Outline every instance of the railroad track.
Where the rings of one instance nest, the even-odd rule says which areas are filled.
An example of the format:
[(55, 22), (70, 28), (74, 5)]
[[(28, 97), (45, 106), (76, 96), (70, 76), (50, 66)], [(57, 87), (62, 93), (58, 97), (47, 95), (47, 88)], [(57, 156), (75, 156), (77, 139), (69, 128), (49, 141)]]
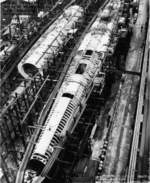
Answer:
[[(139, 155), (141, 158), (141, 160), (139, 164), (140, 168), (138, 177), (137, 178), (141, 180), (145, 180), (150, 181), (150, 145), (149, 147), (150, 139), (150, 103), (150, 61), (149, 62), (147, 69), (147, 72), (146, 87), (145, 89), (144, 108), (143, 126), (141, 138), (141, 143)], [(146, 59), (150, 60), (150, 41), (150, 36), (148, 40), (147, 38), (147, 41), (145, 53), (144, 59)], [(148, 27), (148, 34), (150, 33), (150, 18), (149, 18)], [(149, 3), (149, 17), (150, 17), (150, 1)], [(146, 36), (148, 37), (148, 35)]]
[[(146, 68), (148, 68), (148, 65), (150, 65), (148, 57), (149, 42), (148, 33), (150, 30), (147, 32), (147, 36), (145, 50), (143, 64), (142, 73), (141, 75), (140, 88), (138, 97), (138, 101), (136, 115), (134, 131), (132, 143), (130, 158), (129, 167), (127, 177), (127, 182), (129, 183), (133, 183), (133, 182), (135, 179), (135, 173), (136, 169), (137, 157), (139, 146), (140, 129), (143, 122), (144, 116), (143, 111), (143, 107), (147, 109), (144, 110), (148, 110), (148, 105), (144, 106), (145, 105), (144, 100), (145, 92), (147, 92), (145, 89), (146, 87), (149, 88), (149, 82), (147, 82), (147, 87), (146, 84), (146, 77), (148, 80), (149, 73), (150, 71)], [(150, 120), (149, 115), (146, 114), (149, 119), (146, 120)]]

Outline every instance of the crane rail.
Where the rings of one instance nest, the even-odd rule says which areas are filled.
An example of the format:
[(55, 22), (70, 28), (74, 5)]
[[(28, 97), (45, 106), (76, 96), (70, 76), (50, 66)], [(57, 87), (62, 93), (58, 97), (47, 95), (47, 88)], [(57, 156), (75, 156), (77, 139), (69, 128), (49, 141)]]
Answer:
[(138, 97), (138, 101), (136, 114), (135, 125), (133, 137), (131, 150), (129, 166), (127, 178), (127, 182), (132, 183), (134, 181), (135, 177), (136, 166), (137, 158), (138, 148), (139, 142), (140, 130), (141, 124), (143, 120), (142, 107), (143, 109), (144, 103), (145, 87), (147, 75), (148, 75), (147, 71), (147, 67), (149, 63), (148, 55), (149, 45), (149, 39), (148, 30), (147, 35), (145, 50), (143, 64), (142, 73), (141, 75), (140, 88)]

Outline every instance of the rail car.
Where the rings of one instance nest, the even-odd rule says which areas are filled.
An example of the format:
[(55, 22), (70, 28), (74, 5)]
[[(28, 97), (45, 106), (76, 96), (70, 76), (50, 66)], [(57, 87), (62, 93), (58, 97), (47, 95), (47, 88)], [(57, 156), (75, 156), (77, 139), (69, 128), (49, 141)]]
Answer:
[(36, 72), (40, 72), (42, 74), (43, 67), (44, 68), (46, 68), (48, 60), (50, 63), (53, 62), (53, 57), (59, 53), (60, 49), (65, 43), (69, 37), (69, 34), (74, 34), (77, 30), (77, 26), (76, 28), (77, 23), (81, 22), (83, 17), (83, 12), (84, 12), (83, 8), (77, 5), (73, 5), (63, 11), (65, 12), (60, 16), (58, 18), (46, 31), (32, 47), (30, 50), (21, 61), (18, 65), (18, 70), (23, 77), (27, 79), (27, 78), (31, 78)]
[[(103, 63), (105, 62), (105, 58), (110, 50), (113, 51), (115, 44), (111, 42), (112, 40), (112, 36), (117, 30), (117, 22), (122, 1), (118, 0), (111, 0), (105, 7), (103, 11), (100, 10), (94, 22), (84, 37), (83, 40), (79, 46), (75, 56), (73, 58), (64, 80), (59, 90), (54, 103), (50, 111), (43, 127), (40, 133), (29, 161), (24, 175), (24, 183), (28, 183), (35, 182), (38, 178), (46, 165), (51, 158), (56, 159), (58, 155), (57, 151), (61, 152), (59, 147), (62, 143), (66, 135), (67, 131), (71, 133), (74, 128), (76, 124), (75, 119), (81, 112), (86, 103), (88, 97), (90, 92), (95, 84), (99, 84), (99, 90), (101, 93), (105, 84), (105, 73), (101, 72)], [(54, 157), (55, 153), (57, 155)]]

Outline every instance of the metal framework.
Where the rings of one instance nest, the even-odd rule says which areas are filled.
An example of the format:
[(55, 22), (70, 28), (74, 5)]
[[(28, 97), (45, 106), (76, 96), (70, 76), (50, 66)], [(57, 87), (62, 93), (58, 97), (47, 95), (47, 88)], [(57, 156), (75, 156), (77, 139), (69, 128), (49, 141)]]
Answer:
[[(22, 182), (22, 178), (23, 178), (22, 172), (23, 172), (26, 166), (31, 153), (37, 137), (42, 125), (43, 124), (48, 111), (50, 110), (52, 104), (58, 89), (61, 84), (69, 66), (73, 56), (75, 55), (77, 47), (78, 47), (79, 42), (83, 41), (82, 40), (82, 38), (90, 25), (95, 18), (95, 16), (93, 19), (93, 14), (96, 14), (96, 12), (95, 8), (99, 9), (98, 8), (98, 7), (93, 8), (93, 3), (89, 3), (87, 7), (88, 11), (86, 11), (86, 17), (84, 24), (82, 24), (80, 31), (77, 32), (73, 39), (71, 43), (72, 46), (76, 44), (76, 45), (72, 53), (68, 59), (64, 69), (61, 73), (61, 75), (59, 78), (59, 80), (55, 88), (51, 94), (44, 107), (41, 113), (40, 117), (38, 121), (38, 123), (40, 126), (35, 132), (33, 137), (32, 135), (31, 142), (28, 146), (21, 165), (17, 176), (16, 182)], [(92, 20), (87, 28), (83, 34), (80, 40), (79, 41), (80, 34), (81, 36), (81, 31), (83, 31), (88, 24), (90, 20)], [(42, 173), (46, 174), (45, 173), (47, 174), (49, 170), (48, 166), (46, 169), (47, 170)], [(65, 49), (65, 50), (69, 50), (66, 46)], [(75, 43), (79, 40), (78, 44)], [(92, 10), (94, 11), (91, 11)]]
[[(19, 137), (25, 149), (33, 132), (33, 128), (27, 128), (27, 124), (31, 126), (35, 125), (38, 118), (38, 114), (34, 114), (37, 110), (39, 114), (46, 102), (48, 106), (49, 105), (48, 109), (42, 109), (48, 111), (52, 103), (58, 88), (64, 77), (72, 57), (75, 53), (75, 50), (69, 58), (69, 61), (67, 61), (69, 55), (73, 48), (76, 44), (80, 37), (82, 32), (96, 13), (96, 4), (90, 2), (91, 1), (84, 1), (80, 3), (85, 7), (86, 10), (84, 23), (81, 25), (77, 25), (81, 28), (76, 33), (62, 49), (60, 53), (54, 60), (56, 60), (55, 64), (44, 71), (43, 78), (38, 74), (30, 81), (24, 81), (24, 85), (26, 86), (25, 92), (20, 96), (16, 96), (13, 104), (9, 105), (3, 109), (1, 116), (1, 135), (2, 137), (1, 146), (8, 151), (7, 152), (6, 155), (2, 157), (4, 162), (6, 162), (7, 158), (10, 154), (13, 156), (16, 166), (18, 166), (18, 155), (16, 156), (18, 150), (16, 148), (15, 139)], [(9, 168), (5, 166), (3, 172), (9, 172)], [(12, 80), (9, 81), (10, 74), (6, 81), (11, 85)], [(7, 147), (12, 143), (12, 148), (11, 150)], [(31, 143), (35, 143), (34, 137), (31, 141)], [(60, 82), (56, 86), (58, 79)], [(47, 98), (50, 94), (50, 99)], [(24, 152), (20, 152), (21, 155)], [(53, 90), (56, 85), (54, 92)], [(94, 9), (93, 5), (94, 4), (95, 8)], [(6, 181), (9, 182), (9, 179)], [(65, 64), (65, 69), (64, 67)]]

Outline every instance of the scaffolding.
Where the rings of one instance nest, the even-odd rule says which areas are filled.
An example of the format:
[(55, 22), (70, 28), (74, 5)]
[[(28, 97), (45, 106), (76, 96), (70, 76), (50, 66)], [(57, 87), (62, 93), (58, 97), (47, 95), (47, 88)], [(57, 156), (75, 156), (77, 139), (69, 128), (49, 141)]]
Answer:
[[(53, 102), (55, 97), (54, 97), (60, 85), (63, 79), (68, 68), (72, 58), (75, 53), (75, 51), (69, 56), (73, 48), (78, 41), (83, 31), (91, 20), (92, 20), (93, 16), (98, 8), (95, 3), (88, 1), (84, 1), (80, 4), (85, 8), (85, 16), (84, 23), (79, 25), (79, 30), (71, 37), (68, 40), (58, 55), (54, 59), (54, 65), (47, 64), (48, 68), (43, 71), (43, 76), (36, 74), (31, 81), (23, 81), (24, 83), (25, 90), (22, 95), (16, 95), (14, 101), (11, 105), (7, 105), (2, 111), (1, 118), (1, 134), (2, 138), (1, 143), (2, 151), (5, 152), (5, 156), (2, 157), (4, 164), (4, 166), (7, 161), (9, 156), (11, 155), (16, 167), (18, 168), (20, 160), (22, 159), (25, 148), (26, 149), (34, 130), (31, 126), (38, 124), (39, 125), (41, 124), (37, 123), (40, 112), (45, 104), (49, 105), (49, 109), (50, 111), (50, 106)], [(13, 181), (12, 177), (9, 167), (3, 166), (4, 177), (8, 183)], [(2, 81), (11, 88), (14, 82), (11, 78), (11, 73), (7, 73), (6, 78)], [(16, 139), (20, 139), (22, 146), (20, 152), (17, 146)], [(10, 178), (5, 177), (7, 171), (8, 176), (10, 172)], [(9, 92), (5, 92), (5, 95), (8, 95)], [(12, 176), (15, 177), (15, 171)], [(69, 60), (66, 64), (66, 62), (69, 57)], [(59, 82), (58, 86), (57, 84), (58, 80)], [(33, 144), (34, 140), (31, 140)]]

